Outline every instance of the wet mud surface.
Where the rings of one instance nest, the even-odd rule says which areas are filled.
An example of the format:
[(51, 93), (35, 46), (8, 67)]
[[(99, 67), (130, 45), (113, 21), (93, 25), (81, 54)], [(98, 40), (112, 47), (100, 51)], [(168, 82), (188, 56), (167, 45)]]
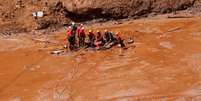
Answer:
[[(5, 38), (1, 37), (0, 42), (0, 101), (200, 101), (201, 99), (201, 27), (201, 18), (179, 18), (177, 19), (143, 19), (123, 24), (111, 26), (107, 26), (106, 28), (122, 32), (124, 38), (133, 37), (135, 38), (135, 48), (133, 44), (128, 45), (129, 49), (125, 50), (116, 47), (109, 50), (99, 51), (90, 51), (73, 52), (60, 55), (54, 55), (50, 54), (51, 49), (59, 48), (63, 42), (64, 32), (65, 31), (43, 37), (36, 37), (37, 40), (31, 40), (32, 36), (23, 35), (11, 38)], [(96, 27), (96, 29), (106, 29), (102, 27)], [(44, 42), (40, 40), (47, 40), (51, 42)]]

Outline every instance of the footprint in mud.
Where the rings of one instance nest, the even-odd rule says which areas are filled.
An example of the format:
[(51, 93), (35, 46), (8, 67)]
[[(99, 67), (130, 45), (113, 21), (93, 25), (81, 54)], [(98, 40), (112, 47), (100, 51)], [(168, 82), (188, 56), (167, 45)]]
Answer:
[(190, 56), (186, 56), (186, 58), (184, 59), (182, 59), (182, 61), (186, 61), (189, 67), (190, 66), (193, 70), (199, 72), (197, 71), (201, 71), (201, 53), (196, 53), (198, 54), (193, 54)]
[(195, 33), (191, 33), (192, 36), (199, 37), (201, 36), (201, 32), (197, 32)]
[(191, 35), (192, 35), (194, 40), (196, 40), (201, 41), (201, 37), (200, 39), (201, 35), (201, 32), (197, 32), (195, 33), (191, 33)]
[(161, 51), (157, 48), (150, 48), (148, 49), (152, 52), (158, 52)]
[[(194, 72), (194, 73), (198, 74), (198, 78), (200, 78), (201, 76), (200, 71), (201, 73), (201, 53), (196, 53), (198, 54), (193, 54), (189, 56), (187, 56), (183, 59), (180, 61), (183, 61), (187, 63), (187, 66), (191, 67)], [(200, 95), (201, 93), (201, 80), (199, 81), (195, 84), (193, 88), (185, 92), (185, 94), (190, 95), (197, 96), (195, 95)], [(201, 99), (201, 95), (199, 99), (200, 99), (200, 100), (194, 100), (197, 101), (201, 101)]]
[(64, 91), (64, 93), (60, 93), (53, 90), (48, 90), (38, 93), (37, 98), (36, 96), (36, 101), (67, 101), (69, 99), (69, 95), (67, 93), (66, 95)]
[(51, 82), (50, 82), (44, 85), (44, 87), (43, 87), (37, 92), (36, 97), (35, 96), (36, 101), (68, 101), (70, 96), (68, 95), (71, 93), (69, 89), (67, 87), (63, 81), (62, 84), (63, 85), (58, 85), (57, 82), (53, 81)]
[(10, 101), (22, 101), (21, 97), (16, 97), (9, 100)]

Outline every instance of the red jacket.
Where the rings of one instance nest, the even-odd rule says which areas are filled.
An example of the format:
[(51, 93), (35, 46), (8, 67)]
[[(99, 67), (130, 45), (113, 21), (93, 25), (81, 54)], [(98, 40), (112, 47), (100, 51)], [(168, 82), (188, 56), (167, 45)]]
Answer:
[(69, 30), (67, 32), (67, 36), (70, 37), (71, 37), (73, 33), (71, 32), (73, 31)]
[(78, 37), (81, 31), (82, 27), (82, 26), (79, 26), (77, 29)]
[(121, 35), (115, 35), (115, 37), (117, 41), (121, 41), (123, 39), (119, 36)]
[(78, 37), (82, 37), (80, 36), (85, 37), (85, 32), (83, 28), (84, 27), (80, 27), (80, 30), (79, 27), (77, 31), (78, 33)]

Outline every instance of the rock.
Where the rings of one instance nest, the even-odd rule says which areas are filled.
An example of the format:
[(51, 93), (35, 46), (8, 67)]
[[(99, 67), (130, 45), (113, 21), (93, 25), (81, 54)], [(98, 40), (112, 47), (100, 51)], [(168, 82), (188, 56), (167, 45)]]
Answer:
[[(201, 0), (103, 0), (61, 0), (57, 1), (53, 0), (49, 0), (44, 2), (43, 0), (35, 0), (31, 3), (27, 3), (21, 0), (18, 1), (20, 1), (19, 5), (23, 5), (23, 7), (16, 7), (15, 5), (11, 5), (13, 1), (9, 0), (5, 0), (1, 2), (4, 5), (0, 5), (0, 17), (2, 20), (9, 21), (5, 23), (12, 27), (9, 27), (11, 29), (15, 27), (21, 29), (25, 29), (29, 30), (36, 29), (44, 29), (50, 27), (59, 27), (67, 25), (72, 21), (82, 22), (83, 21), (90, 21), (99, 19), (106, 20), (115, 20), (125, 18), (135, 18), (146, 17), (150, 15), (155, 15), (163, 13), (168, 13), (173, 12), (179, 10), (184, 10), (195, 6), (193, 5), (195, 4), (196, 11), (200, 11), (196, 9), (201, 9), (199, 5)], [(32, 12), (36, 12), (37, 11), (42, 11), (38, 14), (42, 16), (37, 19), (35, 19), (31, 16)], [(4, 23), (0, 23), (0, 26), (4, 26)], [(114, 24), (122, 24), (118, 22)], [(8, 28), (6, 25), (5, 28)], [(25, 30), (21, 30), (19, 31), (23, 31)]]

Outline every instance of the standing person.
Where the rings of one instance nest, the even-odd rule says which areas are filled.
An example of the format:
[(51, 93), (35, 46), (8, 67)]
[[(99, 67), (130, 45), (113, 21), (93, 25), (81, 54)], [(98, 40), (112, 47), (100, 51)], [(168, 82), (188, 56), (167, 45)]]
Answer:
[(70, 50), (74, 50), (75, 48), (75, 36), (73, 34), (72, 28), (70, 26), (69, 29), (67, 32), (67, 39), (69, 44), (69, 48)]
[(97, 49), (101, 49), (99, 48), (102, 47), (104, 43), (104, 40), (100, 31), (97, 31), (96, 36), (95, 44)]
[(95, 36), (92, 30), (89, 30), (88, 36), (89, 40), (89, 47), (94, 48), (95, 44), (94, 46)]
[(84, 27), (83, 24), (80, 24), (77, 28), (77, 33), (79, 34), (82, 28)]
[(86, 37), (84, 27), (81, 27), (81, 30), (80, 28), (78, 33), (79, 43), (79, 47), (84, 47), (85, 45), (85, 39)]
[(72, 22), (71, 26), (72, 32), (73, 30), (76, 34), (77, 29), (77, 25), (74, 23), (76, 22)]
[(74, 43), (74, 47), (76, 48), (77, 47), (76, 42), (77, 29), (77, 26), (75, 22), (72, 22), (71, 27), (72, 35)]

